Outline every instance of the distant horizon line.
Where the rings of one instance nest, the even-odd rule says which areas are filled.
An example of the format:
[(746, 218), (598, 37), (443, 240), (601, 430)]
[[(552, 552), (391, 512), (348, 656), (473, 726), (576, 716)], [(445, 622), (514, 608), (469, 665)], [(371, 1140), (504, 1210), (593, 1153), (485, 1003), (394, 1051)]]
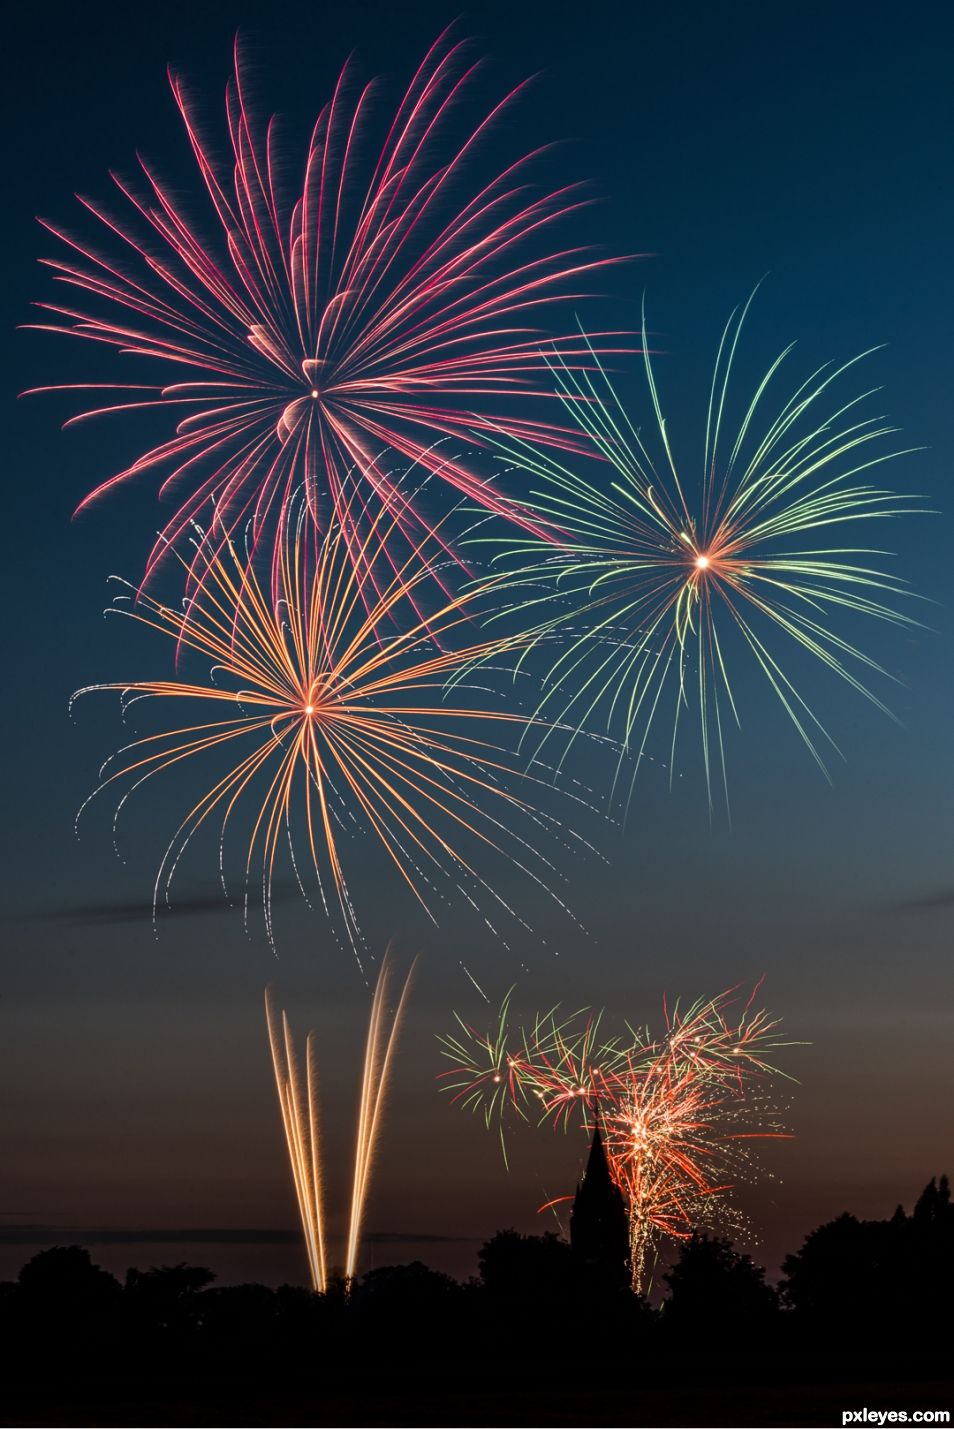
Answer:
[[(0, 1225), (0, 1246), (74, 1243), (90, 1245), (155, 1244), (296, 1245), (302, 1240), (299, 1228), (240, 1228), (202, 1227), (143, 1228), (88, 1227), (42, 1223), (32, 1223), (23, 1225)], [(483, 1237), (420, 1232), (372, 1231), (362, 1238), (369, 1244), (457, 1244), (478, 1243)]]

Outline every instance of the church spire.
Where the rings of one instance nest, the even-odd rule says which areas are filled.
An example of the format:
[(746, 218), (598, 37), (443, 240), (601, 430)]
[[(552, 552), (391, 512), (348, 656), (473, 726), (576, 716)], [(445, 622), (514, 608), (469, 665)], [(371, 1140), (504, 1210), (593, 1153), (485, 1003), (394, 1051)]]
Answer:
[(585, 1172), (577, 1188), (570, 1219), (570, 1239), (572, 1248), (578, 1259), (602, 1280), (621, 1287), (628, 1284), (629, 1233), (624, 1199), (612, 1177), (604, 1146), (597, 1114)]

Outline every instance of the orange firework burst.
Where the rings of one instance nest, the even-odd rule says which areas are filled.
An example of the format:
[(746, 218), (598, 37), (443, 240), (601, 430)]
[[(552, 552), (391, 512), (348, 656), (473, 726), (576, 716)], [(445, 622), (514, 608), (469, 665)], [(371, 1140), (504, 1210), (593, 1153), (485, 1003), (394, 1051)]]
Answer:
[[(682, 1046), (679, 1036), (649, 1047), (641, 1064), (613, 1077), (610, 1093), (597, 1103), (605, 1131), (606, 1150), (613, 1178), (625, 1194), (629, 1215), (631, 1268), (635, 1289), (645, 1288), (648, 1267), (661, 1235), (682, 1241), (703, 1224), (739, 1232), (746, 1223), (728, 1193), (752, 1176), (751, 1141), (787, 1137), (767, 1096), (750, 1082), (755, 1068), (767, 1065), (750, 1051), (752, 1039), (744, 1026), (714, 1033), (704, 1006), (689, 1023), (700, 1030), (689, 1033), (690, 1050)], [(733, 1059), (734, 1067), (725, 1066), (726, 1054)]]
[[(547, 861), (530, 843), (530, 830), (557, 827), (554, 819), (531, 809), (505, 782), (514, 769), (504, 748), (483, 738), (485, 726), (524, 725), (527, 717), (513, 711), (461, 706), (444, 699), (447, 675), (508, 645), (506, 641), (453, 644), (469, 621), (473, 596), (454, 598), (425, 618), (415, 608), (415, 591), (433, 567), (417, 549), (380, 589), (369, 573), (380, 564), (396, 518), (379, 514), (356, 548), (347, 510), (316, 543), (302, 503), (298, 523), (281, 550), (271, 591), (260, 582), (252, 562), (226, 539), (214, 550), (197, 535), (203, 568), (196, 593), (179, 609), (145, 595), (114, 608), (176, 640), (178, 654), (193, 651), (214, 664), (207, 678), (118, 682), (85, 687), (123, 692), (124, 707), (139, 700), (188, 701), (215, 714), (138, 739), (107, 761), (99, 790), (124, 781), (129, 785), (116, 810), (117, 817), (131, 792), (156, 774), (224, 755), (227, 761), (184, 816), (167, 847), (156, 878), (154, 907), (168, 891), (183, 852), (200, 829), (214, 821), (220, 828), (220, 870), (224, 884), (225, 833), (241, 813), (249, 819), (245, 856), (246, 903), (253, 867), (260, 866), (266, 927), (272, 938), (271, 891), (281, 848), (285, 843), (298, 885), (310, 865), (327, 912), (335, 908), (354, 947), (359, 927), (345, 877), (344, 836), (364, 829), (373, 836), (411, 894), (430, 913), (437, 879), (447, 876), (472, 904), (482, 892), (511, 912), (490, 888), (464, 848), (506, 856), (540, 884)], [(292, 828), (303, 829), (308, 859), (296, 858)], [(523, 785), (545, 782), (522, 773)]]

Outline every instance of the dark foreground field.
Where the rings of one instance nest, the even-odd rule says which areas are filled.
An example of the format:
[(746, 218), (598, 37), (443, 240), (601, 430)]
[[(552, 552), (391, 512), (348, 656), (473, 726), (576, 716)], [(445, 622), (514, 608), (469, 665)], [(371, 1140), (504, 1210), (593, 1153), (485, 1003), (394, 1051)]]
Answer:
[(770, 1426), (951, 1424), (954, 1396), (954, 1210), (946, 1177), (928, 1184), (910, 1216), (899, 1209), (887, 1222), (863, 1222), (846, 1214), (810, 1233), (799, 1252), (786, 1258), (781, 1285), (767, 1285), (763, 1270), (718, 1237), (692, 1236), (664, 1276), (666, 1297), (656, 1305), (632, 1291), (625, 1253), (588, 1257), (557, 1237), (498, 1232), (479, 1251), (479, 1277), (462, 1284), (417, 1262), (373, 1269), (351, 1282), (334, 1278), (320, 1295), (299, 1286), (217, 1285), (210, 1269), (185, 1264), (128, 1271), (123, 1283), (95, 1264), (83, 1246), (53, 1247), (30, 1258), (15, 1281), (0, 1285), (0, 1424), (12, 1426), (386, 1426)]
[[(796, 1378), (766, 1382), (734, 1382), (672, 1367), (663, 1383), (649, 1370), (650, 1384), (613, 1382), (634, 1376), (631, 1369), (619, 1372), (611, 1359), (599, 1364), (580, 1358), (577, 1386), (532, 1388), (524, 1384), (486, 1386), (487, 1373), (474, 1364), (470, 1381), (452, 1389), (447, 1383), (388, 1391), (386, 1386), (368, 1388), (357, 1374), (353, 1391), (338, 1387), (329, 1393), (300, 1386), (242, 1389), (227, 1385), (192, 1387), (173, 1385), (140, 1396), (131, 1385), (112, 1391), (89, 1386), (88, 1392), (73, 1399), (23, 1385), (0, 1409), (0, 1425), (9, 1426), (180, 1426), (358, 1426), (380, 1426), (384, 1429), (426, 1426), (700, 1426), (841, 1426), (844, 1410), (905, 1411), (954, 1410), (954, 1374), (944, 1379), (838, 1377), (832, 1373), (803, 1382)], [(572, 1379), (565, 1361), (560, 1378)], [(568, 1362), (573, 1363), (573, 1347), (568, 1345)]]
[(385, 1428), (428, 1426), (700, 1426), (841, 1426), (843, 1409), (918, 1410), (954, 1406), (954, 1379), (914, 1387), (892, 1382), (831, 1385), (738, 1386), (730, 1390), (701, 1387), (642, 1390), (638, 1387), (557, 1392), (521, 1390), (469, 1391), (430, 1393), (330, 1395), (259, 1395), (235, 1398), (225, 1393), (213, 1399), (177, 1398), (149, 1403), (134, 1397), (68, 1404), (52, 1402), (39, 1394), (35, 1400), (10, 1402), (0, 1418), (3, 1426), (131, 1426), (306, 1426), (381, 1426)]

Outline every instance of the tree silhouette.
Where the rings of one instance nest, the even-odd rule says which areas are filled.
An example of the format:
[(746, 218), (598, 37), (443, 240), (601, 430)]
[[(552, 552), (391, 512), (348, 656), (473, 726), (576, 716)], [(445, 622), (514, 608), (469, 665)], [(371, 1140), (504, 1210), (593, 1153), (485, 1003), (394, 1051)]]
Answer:
[(84, 1360), (97, 1362), (115, 1343), (121, 1321), (122, 1291), (116, 1278), (92, 1262), (88, 1249), (73, 1245), (53, 1247), (34, 1256), (20, 1271), (15, 1292), (8, 1300), (15, 1342), (26, 1354), (56, 1345), (56, 1368), (71, 1372), (77, 1363)]
[(954, 1308), (952, 1302), (954, 1287), (954, 1209), (947, 1175), (928, 1183), (915, 1205), (910, 1224), (908, 1264), (908, 1298), (915, 1303), (911, 1312), (923, 1337), (949, 1342), (954, 1329)]
[(362, 1313), (388, 1311), (398, 1314), (400, 1305), (446, 1310), (461, 1288), (451, 1277), (428, 1267), (418, 1260), (405, 1265), (387, 1266), (368, 1271), (361, 1279), (354, 1295), (356, 1308)]
[(820, 1320), (836, 1319), (850, 1324), (860, 1318), (868, 1319), (884, 1292), (887, 1268), (886, 1254), (889, 1243), (885, 1233), (886, 1222), (864, 1222), (845, 1211), (834, 1220), (815, 1229), (807, 1236), (800, 1251), (783, 1260), (784, 1278), (781, 1289), (785, 1303), (803, 1315)]
[(676, 1334), (713, 1340), (751, 1336), (770, 1327), (778, 1309), (778, 1295), (765, 1281), (765, 1271), (745, 1255), (736, 1252), (729, 1241), (696, 1232), (681, 1248), (679, 1259), (664, 1277), (671, 1293), (664, 1309), (664, 1324)]
[(480, 1248), (478, 1259), (481, 1284), (491, 1297), (528, 1303), (563, 1301), (572, 1295), (575, 1282), (575, 1264), (569, 1244), (552, 1231), (539, 1236), (519, 1234), (511, 1228), (498, 1232)]
[(114, 1304), (121, 1288), (115, 1277), (92, 1262), (89, 1251), (77, 1245), (53, 1247), (34, 1256), (19, 1272), (18, 1283), (22, 1303), (43, 1303), (49, 1306), (57, 1303), (77, 1312), (86, 1313)]
[(950, 1227), (952, 1216), (951, 1196), (949, 1181), (947, 1175), (942, 1175), (938, 1181), (934, 1177), (924, 1189), (915, 1205), (912, 1218), (918, 1227), (926, 1226), (935, 1229), (939, 1227)]
[(405, 1367), (418, 1362), (423, 1372), (432, 1370), (435, 1358), (444, 1359), (462, 1333), (472, 1293), (448, 1276), (416, 1261), (409, 1264), (377, 1268), (366, 1273), (352, 1291), (348, 1308), (355, 1334), (368, 1344), (369, 1350), (379, 1360), (398, 1361)]
[[(784, 1263), (784, 1315), (763, 1271), (724, 1239), (696, 1233), (664, 1278), (667, 1294), (660, 1311), (591, 1271), (586, 1259), (555, 1234), (529, 1235), (502, 1229), (479, 1252), (480, 1278), (463, 1285), (419, 1262), (375, 1269), (353, 1284), (335, 1283), (322, 1296), (300, 1286), (214, 1286), (210, 1269), (182, 1264), (128, 1272), (124, 1287), (78, 1246), (58, 1246), (33, 1256), (15, 1281), (0, 1285), (0, 1341), (4, 1354), (4, 1390), (30, 1408), (9, 1422), (118, 1422), (114, 1410), (40, 1417), (34, 1401), (40, 1383), (63, 1403), (115, 1396), (119, 1411), (130, 1402), (155, 1406), (155, 1414), (141, 1422), (167, 1422), (158, 1406), (175, 1393), (215, 1396), (221, 1387), (270, 1396), (278, 1386), (345, 1396), (429, 1392), (439, 1383), (452, 1398), (471, 1382), (475, 1363), (493, 1392), (575, 1384), (584, 1376), (606, 1382), (608, 1365), (618, 1370), (621, 1384), (643, 1383), (658, 1361), (665, 1376), (710, 1375), (760, 1376), (796, 1384), (805, 1371), (836, 1383), (839, 1375), (894, 1376), (893, 1382), (942, 1381), (954, 1332), (954, 1213), (948, 1180), (940, 1176), (926, 1185), (909, 1215), (901, 1208), (884, 1221), (863, 1221), (847, 1213), (813, 1231)], [(228, 1409), (197, 1422), (248, 1422)], [(412, 1417), (394, 1422), (458, 1422), (454, 1417)], [(273, 1422), (326, 1422), (280, 1417)]]
[(795, 1310), (803, 1321), (837, 1329), (841, 1336), (895, 1345), (906, 1342), (914, 1346), (950, 1333), (952, 1323), (951, 1288), (954, 1283), (954, 1217), (948, 1179), (932, 1180), (921, 1194), (910, 1217), (899, 1206), (890, 1220), (864, 1222), (847, 1213), (809, 1233), (801, 1249), (783, 1261), (784, 1279), (780, 1288), (786, 1304)]
[(133, 1268), (127, 1272), (124, 1297), (130, 1331), (142, 1345), (167, 1346), (169, 1342), (183, 1344), (201, 1322), (203, 1292), (216, 1278), (210, 1269), (180, 1263), (173, 1266), (155, 1267), (143, 1272)]

